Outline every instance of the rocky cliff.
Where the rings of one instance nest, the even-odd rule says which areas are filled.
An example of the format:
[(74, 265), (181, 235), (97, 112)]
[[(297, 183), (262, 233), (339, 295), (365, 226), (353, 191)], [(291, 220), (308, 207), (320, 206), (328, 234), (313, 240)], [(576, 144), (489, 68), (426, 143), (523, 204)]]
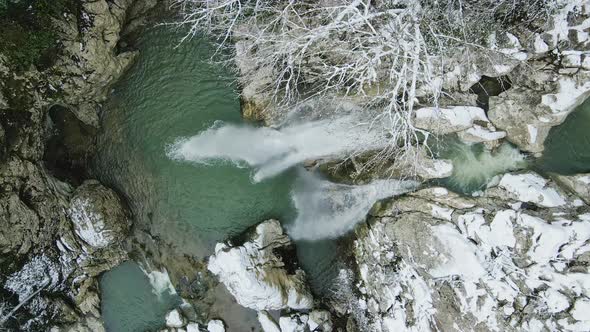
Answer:
[(102, 327), (96, 277), (102, 272), (111, 268), (127, 257), (120, 244), (130, 230), (131, 220), (124, 203), (116, 193), (91, 178), (86, 166), (94, 151), (94, 137), (99, 127), (100, 105), (112, 85), (132, 63), (137, 53), (128, 50), (124, 38), (140, 25), (156, 1), (113, 0), (63, 1), (6, 1), (0, 8), (3, 38), (0, 47), (0, 272), (0, 326), (12, 330), (47, 331), (53, 326), (53, 330), (100, 331)]

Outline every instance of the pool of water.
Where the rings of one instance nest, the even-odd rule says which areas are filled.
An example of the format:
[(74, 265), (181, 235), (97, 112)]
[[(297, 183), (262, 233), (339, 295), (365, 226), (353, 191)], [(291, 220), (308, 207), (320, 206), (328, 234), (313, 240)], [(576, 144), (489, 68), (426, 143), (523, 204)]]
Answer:
[[(243, 123), (233, 73), (225, 66), (211, 63), (210, 59), (215, 49), (206, 39), (196, 39), (177, 45), (182, 33), (165, 27), (158, 27), (147, 32), (139, 42), (140, 56), (124, 78), (116, 84), (103, 112), (102, 129), (98, 139), (98, 153), (93, 166), (100, 180), (121, 192), (128, 200), (135, 216), (135, 227), (147, 230), (155, 237), (171, 245), (178, 254), (187, 254), (201, 258), (212, 255), (216, 243), (238, 234), (253, 225), (271, 217), (289, 223), (296, 215), (290, 195), (297, 173), (294, 169), (259, 183), (253, 183), (251, 169), (223, 161), (207, 164), (200, 164), (172, 160), (166, 154), (168, 147), (180, 138), (192, 136), (222, 121), (226, 123)], [(330, 278), (335, 275), (334, 261), (339, 253), (335, 241), (297, 242), (300, 263), (305, 268), (316, 291), (322, 291)], [(111, 306), (120, 307), (122, 297), (110, 297), (103, 299), (103, 310), (108, 326), (116, 326), (116, 321), (136, 320), (135, 326), (152, 324), (154, 317), (135, 310), (108, 311)], [(251, 321), (236, 326), (235, 321), (246, 315), (234, 307), (228, 312), (223, 311), (228, 305), (215, 304), (215, 311), (230, 324), (230, 331), (242, 331), (251, 329)], [(135, 298), (135, 288), (126, 289), (126, 283), (112, 284), (107, 277), (102, 284)], [(135, 331), (110, 327), (109, 331)], [(222, 315), (231, 315), (239, 318), (233, 320)]]
[(545, 149), (541, 158), (538, 159), (535, 166), (542, 171), (564, 174), (586, 173), (590, 172), (590, 97), (572, 112), (561, 125), (552, 128), (545, 143)]
[(124, 79), (117, 84), (104, 113), (104, 131), (99, 138), (98, 168), (102, 179), (125, 193), (139, 217), (139, 222), (148, 225), (152, 234), (176, 246), (179, 251), (203, 257), (211, 253), (215, 243), (241, 231), (257, 222), (269, 217), (284, 219), (292, 215), (293, 211), (289, 195), (292, 176), (288, 173), (258, 184), (251, 183), (251, 170), (228, 163), (220, 162), (213, 165), (194, 164), (172, 160), (166, 156), (166, 148), (180, 137), (193, 135), (213, 125), (216, 121), (241, 122), (239, 99), (236, 93), (232, 73), (222, 65), (214, 65), (208, 61), (214, 50), (206, 40), (192, 40), (176, 47), (181, 34), (162, 27), (148, 32), (141, 40), (139, 46), (141, 54), (137, 62)]
[[(166, 290), (158, 290), (153, 288), (147, 276), (137, 264), (129, 261), (122, 264), (104, 274), (100, 279), (101, 291), (101, 309), (106, 329), (110, 331), (120, 331), (139, 332), (157, 330), (165, 323), (164, 319), (166, 312), (179, 304), (180, 299)], [(136, 319), (138, 314), (142, 315), (143, 319)]]

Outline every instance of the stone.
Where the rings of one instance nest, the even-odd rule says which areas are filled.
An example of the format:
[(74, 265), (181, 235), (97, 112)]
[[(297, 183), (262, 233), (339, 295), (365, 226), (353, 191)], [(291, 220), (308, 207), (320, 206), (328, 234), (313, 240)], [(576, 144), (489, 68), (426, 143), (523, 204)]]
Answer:
[(564, 187), (582, 199), (586, 204), (590, 205), (590, 172), (585, 174), (565, 175), (552, 174), (552, 178), (554, 179)]
[(77, 236), (88, 245), (95, 248), (103, 248), (124, 238), (132, 225), (128, 217), (120, 199), (115, 192), (101, 185), (98, 181), (92, 180), (88, 180), (81, 185), (75, 192), (73, 197), (70, 202), (70, 206), (68, 212), (73, 224), (74, 230)]
[(333, 326), (331, 316), (329, 312), (325, 310), (314, 310), (309, 313), (309, 317), (308, 324), (310, 331), (315, 331), (330, 332), (333, 330)]
[(287, 316), (281, 316), (279, 320), (279, 325), (282, 332), (302, 332), (306, 331), (308, 319), (310, 318), (305, 314), (294, 314)]
[[(566, 331), (587, 324), (579, 313), (570, 309), (579, 298), (588, 292), (585, 288), (578, 290), (578, 283), (590, 282), (590, 272), (587, 267), (586, 241), (590, 240), (590, 215), (587, 208), (571, 204), (572, 198), (562, 195), (553, 183), (531, 172), (522, 174), (504, 174), (499, 186), (486, 189), (478, 197), (464, 198), (442, 188), (428, 188), (384, 202), (372, 211), (368, 223), (357, 228), (354, 249), (357, 270), (339, 274), (339, 297), (349, 312), (354, 312), (359, 331), (430, 330), (433, 323), (441, 330), (474, 330), (483, 331), (525, 329), (535, 326), (556, 326)], [(433, 213), (429, 207), (434, 205), (453, 212), (449, 214)], [(314, 319), (312, 310), (308, 324)]]
[(180, 313), (177, 309), (174, 309), (166, 314), (165, 318), (166, 324), (167, 327), (174, 328), (179, 328), (185, 326), (184, 319)]
[(258, 313), (257, 317), (260, 324), (262, 328), (263, 332), (281, 332), (281, 330), (278, 325), (268, 312), (264, 310), (260, 311), (258, 311)]
[(291, 269), (287, 266), (284, 259), (276, 254), (292, 245), (288, 236), (284, 234), (280, 224), (277, 220), (268, 220), (256, 226), (253, 232), (243, 244), (234, 246), (227, 243), (217, 243), (214, 254), (209, 258), (208, 269), (217, 276), (235, 298), (238, 303), (245, 307), (257, 310), (277, 310), (289, 308), (296, 309), (310, 309), (313, 304), (313, 299), (310, 291), (306, 283), (305, 274), (300, 268)]
[(216, 319), (212, 320), (210, 320), (207, 325), (207, 331), (210, 332), (225, 332), (225, 326), (223, 322), (223, 321)]

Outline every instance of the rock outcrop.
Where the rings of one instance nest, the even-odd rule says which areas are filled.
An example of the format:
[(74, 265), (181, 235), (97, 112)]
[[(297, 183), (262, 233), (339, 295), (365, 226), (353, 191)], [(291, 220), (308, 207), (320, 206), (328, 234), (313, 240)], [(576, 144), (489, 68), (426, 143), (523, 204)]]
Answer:
[(576, 196), (568, 196), (553, 183), (531, 172), (522, 174), (505, 174), (499, 181), (500, 185), (487, 189), (478, 197), (469, 198), (459, 196), (443, 188), (424, 189), (401, 198), (393, 199), (374, 209), (368, 224), (357, 229), (353, 250), (358, 268), (353, 272), (342, 271), (340, 298), (350, 304), (348, 308), (360, 330), (387, 331), (475, 330), (481, 331), (558, 330), (566, 331), (583, 330), (590, 328), (590, 321), (579, 314), (589, 294), (588, 251), (590, 247), (590, 207), (580, 203)]
[(284, 234), (280, 224), (277, 220), (268, 220), (258, 225), (243, 244), (235, 245), (228, 243), (218, 243), (215, 249), (215, 254), (209, 258), (208, 269), (217, 276), (235, 298), (238, 303), (245, 307), (257, 310), (304, 309), (310, 309), (313, 305), (313, 298), (307, 285), (304, 271), (295, 266), (288, 264), (286, 253), (294, 254), (290, 239)]
[(489, 118), (495, 126), (506, 132), (508, 139), (522, 150), (540, 154), (543, 150), (543, 144), (551, 128), (562, 123), (568, 115), (590, 95), (590, 66), (588, 55), (590, 44), (586, 30), (590, 25), (590, 2), (584, 1), (565, 1), (559, 2), (558, 10), (552, 16), (544, 31), (533, 33), (528, 37), (529, 43), (519, 43), (519, 47), (526, 55), (527, 61), (512, 70), (508, 75), (512, 85), (511, 89), (496, 96), (490, 97)]
[[(122, 46), (121, 35), (139, 26), (148, 9), (154, 6), (156, 1), (111, 0), (67, 2), (51, 2), (51, 24), (43, 28), (57, 37), (50, 60), (21, 68), (6, 54), (0, 54), (0, 267), (0, 315), (3, 327), (9, 330), (48, 331), (101, 331), (100, 308), (96, 276), (124, 260), (127, 256), (121, 246), (130, 228), (130, 220), (119, 196), (96, 181), (90, 181), (86, 165), (94, 151), (94, 136), (97, 132), (100, 105), (113, 84), (133, 61), (136, 53)], [(38, 10), (35, 4), (25, 16)]]

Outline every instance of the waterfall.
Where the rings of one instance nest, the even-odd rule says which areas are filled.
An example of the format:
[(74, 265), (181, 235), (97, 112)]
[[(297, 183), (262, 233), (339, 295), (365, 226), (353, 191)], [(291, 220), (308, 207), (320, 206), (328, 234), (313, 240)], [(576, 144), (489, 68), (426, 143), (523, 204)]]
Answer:
[(192, 137), (181, 139), (168, 148), (167, 155), (173, 159), (190, 161), (200, 163), (208, 163), (214, 160), (227, 160), (239, 165), (245, 163), (254, 168), (253, 182), (258, 182), (276, 175), (293, 166), (308, 160), (343, 157), (355, 151), (366, 151), (383, 148), (389, 143), (382, 127), (376, 126), (369, 123), (361, 122), (359, 115), (351, 114), (346, 116), (336, 117), (332, 119), (321, 119), (307, 122), (293, 121), (277, 129), (244, 125), (226, 124), (218, 122), (208, 129)]
[(298, 213), (295, 222), (287, 227), (287, 232), (295, 240), (315, 240), (338, 237), (353, 229), (357, 223), (364, 220), (370, 209), (376, 201), (389, 197), (396, 196), (416, 189), (418, 182), (414, 181), (388, 180), (377, 180), (365, 185), (349, 185), (333, 183), (321, 178), (317, 175), (305, 171), (301, 171), (296, 185), (291, 195)]
[[(193, 137), (181, 139), (169, 147), (167, 153), (170, 158), (205, 164), (218, 160), (225, 160), (240, 166), (246, 164), (254, 169), (252, 180), (258, 182), (278, 174), (307, 160), (312, 160), (344, 157), (354, 152), (382, 149), (391, 143), (387, 137), (384, 123), (369, 123), (360, 121), (362, 113), (350, 113), (345, 115), (323, 117), (291, 118), (279, 128), (258, 127), (217, 122), (211, 127)], [(332, 183), (315, 174), (302, 170), (299, 174), (297, 183), (292, 193), (292, 199), (298, 212), (296, 220), (286, 228), (291, 238), (298, 239), (315, 240), (338, 237), (349, 231), (359, 222), (363, 220), (374, 203), (378, 200), (402, 194), (415, 189), (419, 185), (415, 181), (381, 180), (358, 186)]]

